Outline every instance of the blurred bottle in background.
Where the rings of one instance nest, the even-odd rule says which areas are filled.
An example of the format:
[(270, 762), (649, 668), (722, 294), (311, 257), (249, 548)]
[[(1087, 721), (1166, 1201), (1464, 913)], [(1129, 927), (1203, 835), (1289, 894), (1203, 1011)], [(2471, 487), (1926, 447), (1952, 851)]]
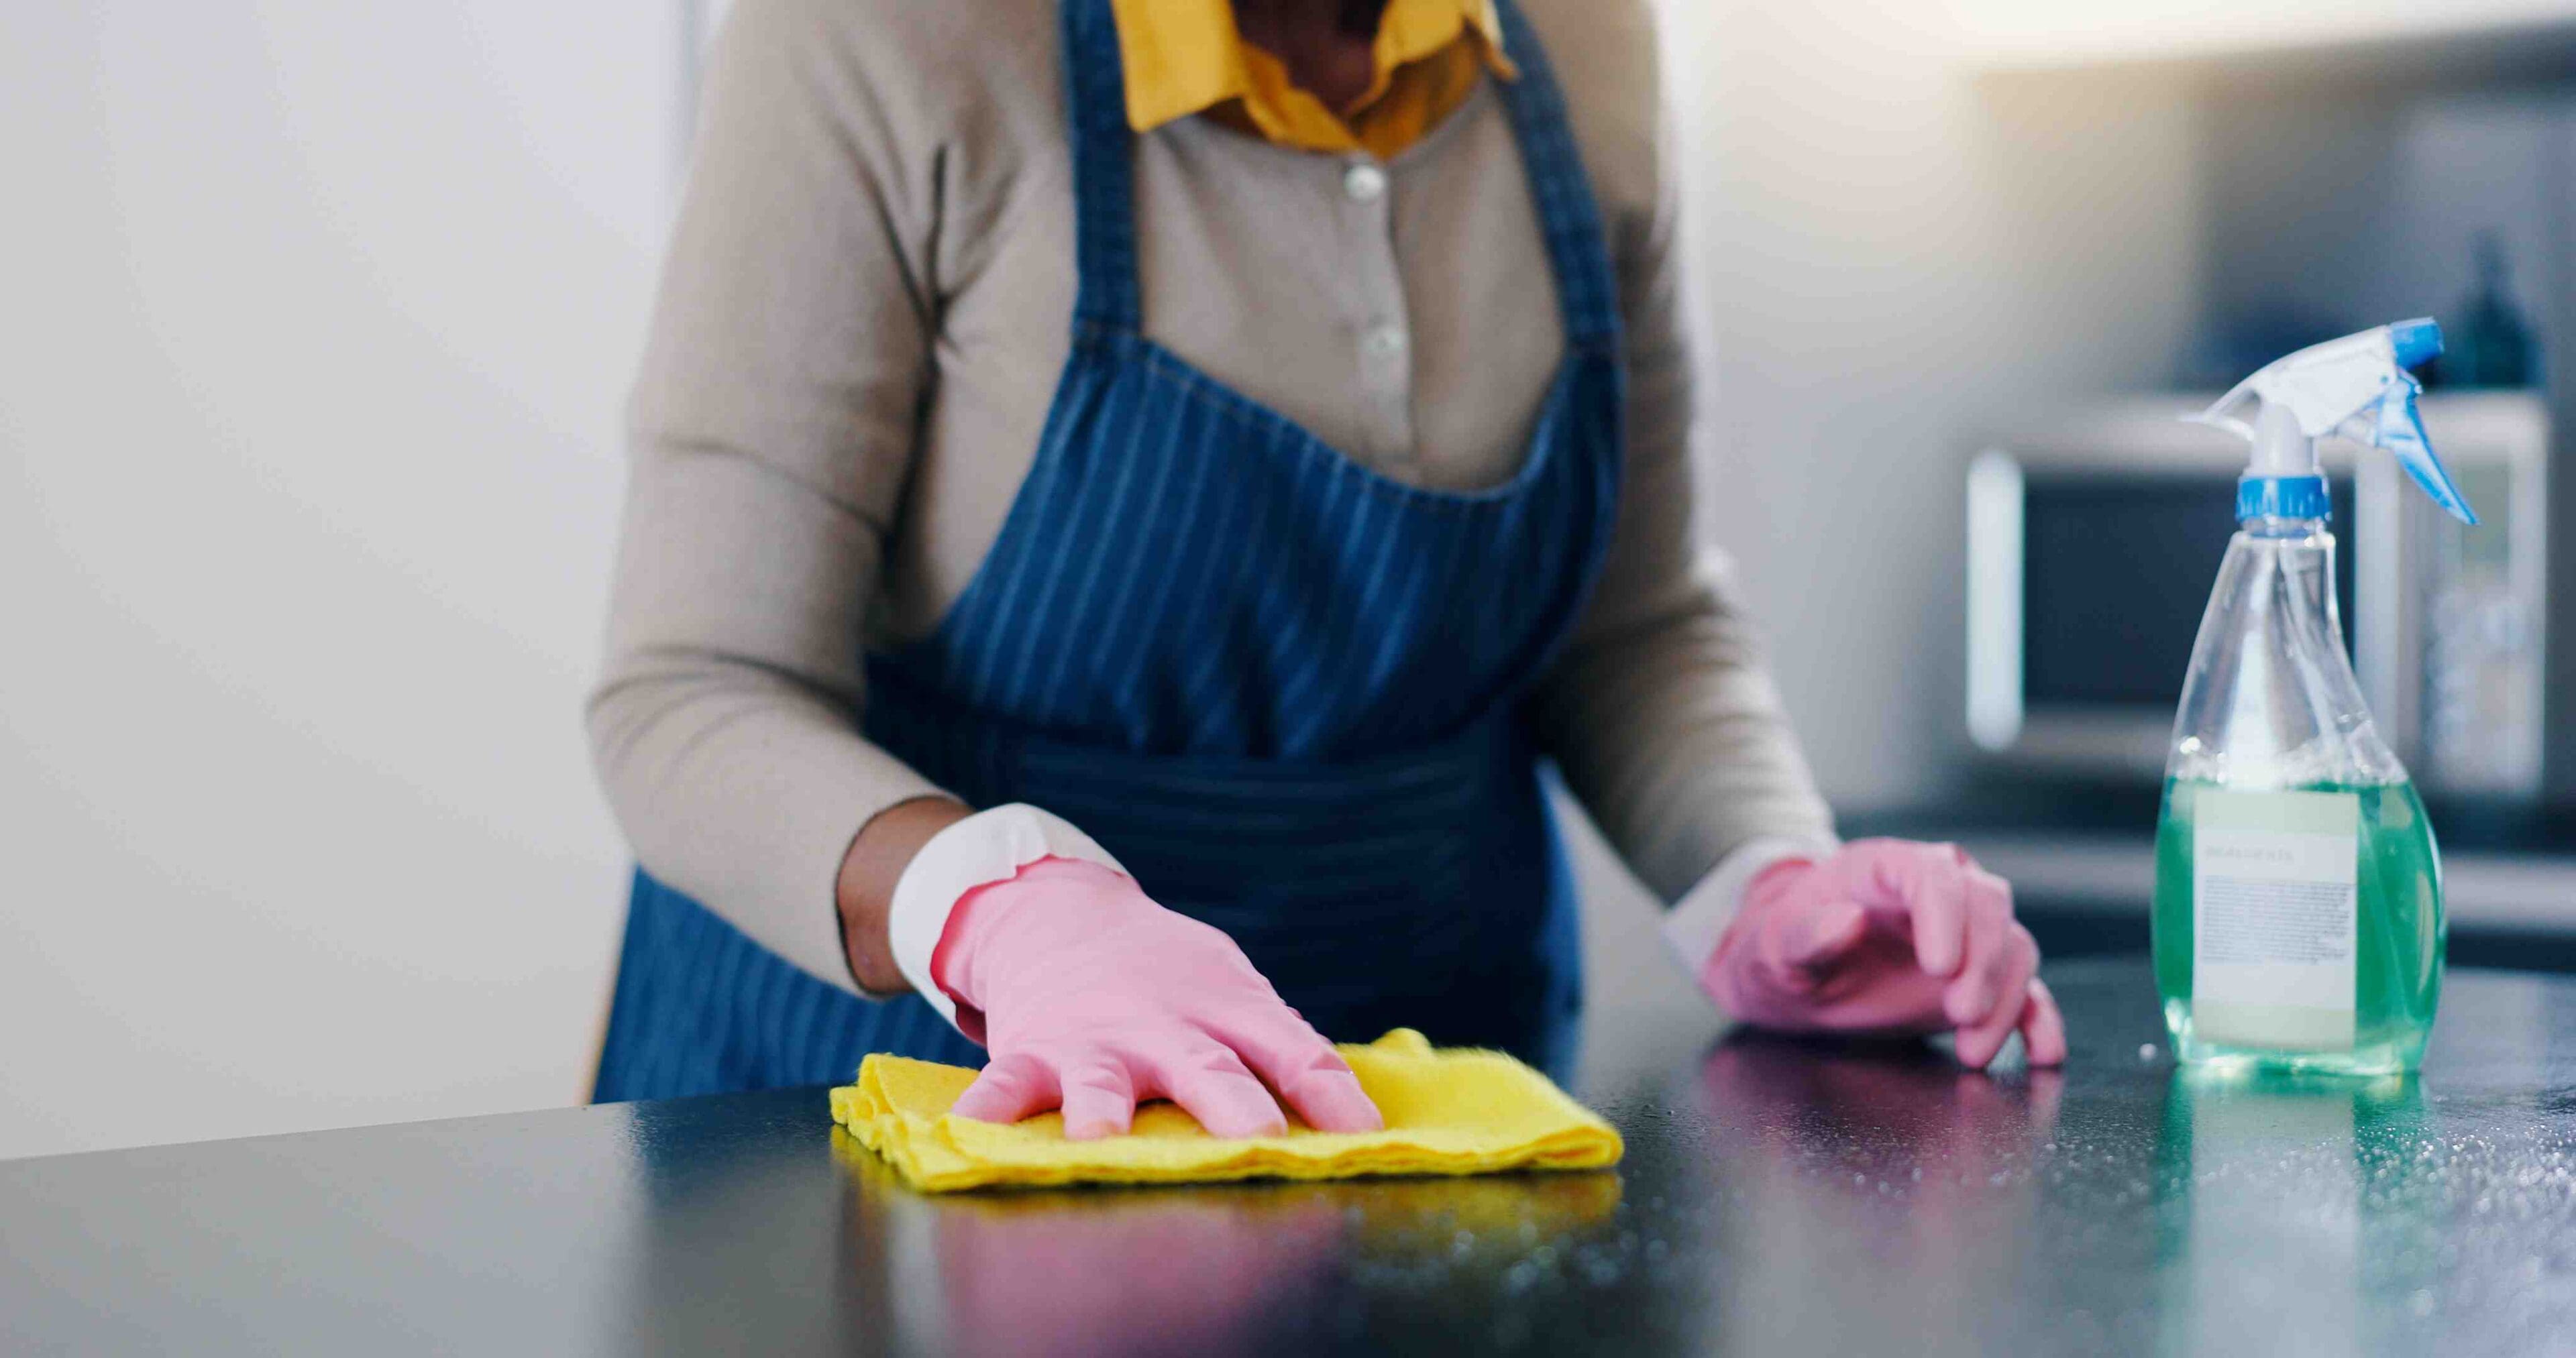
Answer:
[[(2423, 566), (2419, 587), (2426, 593), (2425, 676), (2421, 716), (2430, 782), (2459, 792), (2509, 794), (2524, 790), (2536, 775), (2521, 733), (2541, 720), (2529, 685), (2519, 678), (2538, 650), (2526, 610), (2514, 589), (2511, 535), (2462, 533), (2457, 525), (2421, 514), (2410, 523), (2410, 549)], [(2498, 229), (2479, 231), (2473, 246), (2476, 282), (2461, 303), (2446, 349), (2424, 372), (2425, 385), (2449, 391), (2534, 388), (2540, 383), (2538, 346), (2525, 313), (2513, 296), (2510, 255)], [(2464, 490), (2488, 503), (2507, 502), (2516, 491), (2509, 466), (2475, 467)]]
[(2509, 256), (2499, 232), (2489, 229), (2478, 234), (2474, 247), (2477, 283), (2460, 308), (2460, 323), (2444, 332), (2450, 338), (2445, 351), (2422, 376), (2427, 388), (2528, 388), (2537, 381), (2537, 355), (2531, 327), (2512, 297)]

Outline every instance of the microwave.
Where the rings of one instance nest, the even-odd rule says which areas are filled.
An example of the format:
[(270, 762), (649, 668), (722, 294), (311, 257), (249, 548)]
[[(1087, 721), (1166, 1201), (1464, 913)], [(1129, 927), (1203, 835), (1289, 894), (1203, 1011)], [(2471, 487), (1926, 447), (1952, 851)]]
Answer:
[[(1981, 760), (2013, 770), (2117, 781), (2159, 779), (2197, 630), (2231, 533), (2236, 482), (2248, 458), (2240, 438), (2182, 419), (2206, 408), (2211, 396), (2170, 395), (2109, 401), (2017, 432), (1976, 452), (1966, 470), (1967, 733)], [(2450, 520), (2413, 489), (2389, 455), (2332, 438), (2321, 443), (2338, 541), (2337, 602), (2357, 675), (2380, 730), (2426, 791), (2517, 799), (2538, 798), (2542, 784), (2548, 418), (2546, 405), (2530, 391), (2430, 393), (2419, 404), (2428, 436), (2482, 520), (2475, 529)]]

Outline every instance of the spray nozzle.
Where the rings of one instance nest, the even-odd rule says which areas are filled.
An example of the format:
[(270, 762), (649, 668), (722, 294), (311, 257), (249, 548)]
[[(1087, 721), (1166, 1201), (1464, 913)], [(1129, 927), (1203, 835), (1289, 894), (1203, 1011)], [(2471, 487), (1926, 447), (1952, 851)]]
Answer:
[[(2267, 490), (2276, 483), (2321, 478), (2313, 444), (2316, 439), (2336, 434), (2391, 452), (2414, 481), (2438, 506), (2472, 526), (2479, 520), (2429, 445), (2415, 401), (2423, 388), (2406, 370), (2439, 355), (2442, 342), (2437, 324), (2419, 317), (2303, 348), (2257, 371), (2193, 420), (2232, 430), (2254, 446), (2239, 503), (2276, 503)], [(2236, 412), (2250, 409), (2251, 420)]]
[(2438, 325), (2428, 317), (2395, 322), (2388, 327), (2395, 362), (2400, 368), (2410, 369), (2419, 367), (2441, 354), (2443, 344)]

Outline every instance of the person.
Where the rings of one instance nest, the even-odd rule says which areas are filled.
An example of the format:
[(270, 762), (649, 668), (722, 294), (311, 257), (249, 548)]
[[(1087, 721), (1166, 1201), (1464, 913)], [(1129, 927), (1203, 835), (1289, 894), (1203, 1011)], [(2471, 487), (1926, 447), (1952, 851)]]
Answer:
[(846, 1080), (867, 1051), (984, 1065), (957, 1112), (1002, 1121), (1059, 1108), (1073, 1137), (1122, 1132), (1138, 1099), (1172, 1098), (1218, 1135), (1377, 1126), (1380, 1115), (1328, 1044), (1403, 1026), (1563, 1068), (1580, 999), (1572, 881), (1540, 778), (1549, 760), (1637, 874), (1672, 903), (1665, 934), (1714, 999), (1741, 1020), (1787, 1029), (1955, 1032), (1958, 1059), (1980, 1067), (2018, 1030), (2034, 1062), (2062, 1059), (2063, 1029), (2004, 883), (1949, 846), (1837, 841), (1719, 559), (1695, 550), (1673, 172), (1645, 0), (744, 0), (715, 49), (689, 183), (631, 409), (633, 461), (604, 671), (587, 714), (598, 770), (639, 859), (595, 1097), (619, 1099)]

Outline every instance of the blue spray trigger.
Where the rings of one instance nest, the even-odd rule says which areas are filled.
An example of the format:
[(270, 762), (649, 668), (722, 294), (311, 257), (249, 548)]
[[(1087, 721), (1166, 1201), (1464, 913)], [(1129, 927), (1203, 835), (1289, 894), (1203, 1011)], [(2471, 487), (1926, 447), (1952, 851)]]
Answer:
[(2442, 338), (2437, 323), (2429, 318), (2417, 318), (2393, 323), (2388, 327), (2395, 360), (2401, 367), (2409, 369), (2420, 367), (2442, 352)]
[(2392, 453), (2414, 482), (2440, 507), (2468, 525), (2475, 526), (2480, 521), (2428, 442), (2416, 404), (2417, 385), (2410, 377), (2379, 403), (2369, 441)]
[[(2197, 418), (2235, 431), (2253, 446), (2245, 482), (2285, 482), (2318, 475), (2315, 441), (2332, 433), (2389, 451), (2434, 503), (2467, 525), (2479, 523), (2466, 498), (2431, 448), (2415, 400), (2423, 387), (2406, 369), (2439, 355), (2442, 337), (2435, 321), (2418, 317), (2316, 344), (2274, 361), (2242, 381)], [(2255, 415), (2250, 422), (2230, 414), (2252, 400)]]

